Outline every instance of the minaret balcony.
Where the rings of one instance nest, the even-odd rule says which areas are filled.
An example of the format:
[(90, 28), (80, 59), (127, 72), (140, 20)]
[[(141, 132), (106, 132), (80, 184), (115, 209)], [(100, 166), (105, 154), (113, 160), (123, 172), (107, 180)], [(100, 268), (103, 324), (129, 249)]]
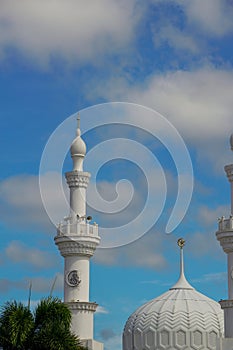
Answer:
[(225, 218), (224, 216), (218, 219), (218, 231), (216, 232), (216, 236), (220, 243), (225, 253), (229, 253), (233, 252), (233, 218), (231, 214), (229, 218)]
[(218, 219), (218, 232), (233, 231), (233, 217), (231, 214), (229, 218), (225, 218), (223, 215), (222, 217)]
[(69, 217), (64, 219), (64, 222), (60, 223), (57, 228), (57, 235), (54, 239), (59, 248), (61, 255), (64, 257), (71, 255), (80, 255), (93, 256), (94, 252), (100, 241), (100, 237), (98, 235), (98, 226), (95, 222), (92, 226), (86, 219), (78, 219), (74, 221)]
[(57, 236), (67, 236), (71, 235), (71, 236), (75, 235), (82, 236), (87, 236), (98, 237), (98, 224), (94, 223), (95, 224), (90, 224), (84, 220), (80, 222), (80, 220), (76, 220), (75, 222), (71, 222), (71, 220), (67, 219), (63, 222), (59, 224), (57, 228)]

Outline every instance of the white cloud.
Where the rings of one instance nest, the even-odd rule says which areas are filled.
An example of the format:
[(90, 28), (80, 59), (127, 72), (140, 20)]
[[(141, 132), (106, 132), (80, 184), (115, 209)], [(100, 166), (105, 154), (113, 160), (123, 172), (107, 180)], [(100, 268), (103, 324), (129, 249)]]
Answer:
[(197, 0), (193, 1), (173, 0), (151, 0), (151, 5), (156, 15), (156, 20), (150, 22), (155, 48), (160, 49), (168, 46), (174, 50), (169, 58), (173, 66), (177, 66), (179, 59), (186, 64), (193, 65), (194, 61), (199, 62), (211, 59), (213, 52), (213, 57), (216, 57), (216, 46), (212, 47), (212, 40), (227, 39), (229, 34), (233, 33), (233, 24), (232, 20), (233, 12), (233, 5), (231, 0)]
[(209, 0), (181, 1), (177, 1), (182, 4), (187, 16), (188, 21), (194, 24), (205, 32), (210, 35), (217, 36), (221, 37), (227, 34), (233, 30), (233, 24), (232, 20), (233, 10), (233, 5), (231, 1), (225, 0)]
[(7, 279), (3, 278), (1, 279), (0, 280), (0, 289), (1, 293), (7, 293), (11, 290), (24, 289), (28, 289), (28, 283), (22, 280), (20, 281), (14, 281)]
[(99, 305), (97, 308), (96, 313), (99, 314), (107, 314), (110, 312), (104, 307)]
[(200, 50), (197, 40), (195, 40), (194, 36), (187, 32), (183, 31), (171, 24), (169, 24), (164, 26), (162, 25), (158, 30), (154, 32), (154, 42), (156, 47), (158, 47), (164, 43), (164, 42), (178, 51), (182, 50), (182, 54), (183, 54), (183, 50), (187, 51), (193, 54), (197, 54)]
[[(63, 63), (70, 64), (90, 63), (97, 65), (104, 61), (107, 65), (112, 54), (120, 56), (126, 61), (125, 56), (131, 53), (137, 41), (139, 24), (147, 23), (149, 16), (146, 16), (155, 2), (160, 5), (166, 1), (150, 1), (145, 3), (134, 0), (94, 0), (82, 0), (78, 2), (74, 0), (50, 0), (46, 1), (32, 0), (22, 0), (18, 2), (11, 0), (1, 0), (0, 25), (1, 34), (0, 39), (0, 59), (4, 57), (11, 48), (15, 49), (28, 59), (43, 66), (48, 66), (55, 58), (59, 58)], [(200, 51), (200, 34), (204, 34), (221, 37), (233, 30), (232, 17), (232, 4), (226, 0), (206, 0), (186, 1), (177, 0), (169, 3), (178, 5), (186, 18), (184, 28), (179, 29), (177, 24), (173, 22), (172, 16), (168, 18), (160, 17), (157, 24), (150, 18), (149, 27), (159, 26), (155, 34), (155, 40), (157, 44), (164, 40), (177, 49), (184, 49), (194, 53)], [(197, 32), (195, 37), (193, 27)]]
[(6, 222), (10, 225), (16, 225), (19, 227), (24, 227), (30, 229), (33, 224), (34, 227), (39, 229), (40, 225), (48, 227), (48, 220), (44, 211), (40, 196), (38, 182), (38, 177), (34, 176), (22, 175), (20, 176), (15, 176), (1, 181), (0, 186), (0, 199), (2, 203), (2, 210), (0, 215), (2, 220)]
[[(226, 216), (230, 214), (229, 207), (225, 205), (221, 205), (211, 208), (206, 205), (201, 205), (201, 198), (202, 196), (206, 197), (205, 190), (204, 193), (195, 192), (194, 196), (197, 195), (198, 202), (195, 198), (194, 204), (191, 204), (190, 210), (190, 214), (186, 216), (183, 225), (187, 227), (185, 236), (187, 240), (186, 249), (189, 254), (194, 256), (195, 258), (207, 256), (219, 260), (225, 260), (225, 255), (215, 234), (218, 229), (218, 217), (224, 215)], [(189, 229), (192, 227), (194, 229)]]
[(206, 232), (195, 232), (194, 234), (190, 234), (188, 237), (189, 243), (187, 246), (187, 251), (188, 251), (193, 255), (197, 257), (202, 256), (209, 256), (211, 253), (211, 257), (214, 257), (218, 259), (223, 259), (225, 254), (221, 254), (222, 250), (219, 243), (216, 238), (215, 235), (215, 231), (217, 230), (212, 230), (209, 228), (210, 229)]
[[(105, 198), (111, 199), (110, 197), (116, 190), (116, 184), (104, 181), (105, 182), (100, 182), (100, 190), (98, 198), (93, 190), (92, 190), (94, 185), (90, 184), (88, 191), (88, 205), (90, 206), (89, 211), (94, 218), (97, 214), (100, 221), (99, 225), (105, 228), (106, 227), (112, 228), (119, 227), (128, 223), (134, 220), (140, 213), (146, 205), (147, 190), (151, 190), (142, 186), (140, 189), (140, 180), (138, 177), (136, 182), (131, 173), (130, 176), (132, 176), (132, 181), (131, 186), (128, 187), (126, 183), (122, 186), (120, 191), (118, 191), (118, 195), (117, 200), (115, 203), (110, 200), (108, 202)], [(157, 191), (159, 191), (160, 178), (158, 175), (156, 184), (157, 186)], [(104, 205), (98, 207), (98, 199), (100, 203), (103, 198), (105, 200)], [(122, 205), (128, 201), (130, 202), (127, 206)], [(151, 213), (147, 212), (145, 218)], [(96, 208), (97, 212), (92, 210)], [(158, 201), (160, 198), (158, 194)], [(132, 186), (132, 192), (130, 191)], [(131, 193), (133, 194), (131, 198)], [(156, 197), (155, 202), (156, 204)]]
[(177, 71), (173, 73), (169, 73), (164, 76), (152, 76), (147, 86), (137, 88), (129, 92), (129, 96), (135, 100), (156, 109), (166, 115), (169, 119), (178, 129), (184, 135), (195, 140), (210, 141), (216, 141), (216, 138), (229, 133), (229, 126), (231, 122), (231, 110), (233, 104), (230, 91), (233, 87), (233, 72), (208, 68), (205, 68), (191, 72), (183, 71)]
[(139, 283), (144, 284), (153, 284), (158, 285), (156, 284), (161, 284), (161, 281), (159, 280), (145, 280), (147, 281), (142, 281)]
[(115, 336), (116, 335), (114, 331), (112, 329), (106, 328), (107, 329), (102, 329), (100, 333), (102, 339), (105, 341)]
[(218, 217), (229, 214), (229, 210), (228, 206), (220, 205), (215, 208), (210, 208), (204, 205), (201, 205), (196, 208), (198, 209), (196, 218), (192, 218), (197, 223), (201, 230), (194, 232), (190, 232), (188, 239), (188, 243), (186, 248), (190, 253), (197, 257), (202, 256), (207, 256), (210, 254), (218, 259), (225, 259), (225, 257), (221, 247), (215, 235), (218, 228)]
[(56, 261), (54, 257), (51, 253), (47, 252), (27, 246), (24, 244), (18, 241), (12, 241), (7, 247), (5, 251), (6, 257), (11, 260), (11, 262), (27, 264), (28, 266), (33, 268), (40, 269), (48, 268), (52, 266), (54, 266)]
[[(26, 230), (35, 231), (43, 230), (50, 233), (55, 232), (54, 228), (51, 224), (43, 206), (40, 193), (38, 176), (28, 175), (20, 175), (5, 179), (0, 182), (0, 200), (2, 209), (0, 215), (1, 220), (11, 226), (22, 228)], [(66, 208), (63, 194), (57, 190), (60, 177), (57, 173), (48, 174), (41, 176), (43, 183), (47, 189), (46, 198), (49, 202), (49, 206), (53, 209), (56, 214), (57, 222), (61, 220), (66, 213)]]
[[(47, 217), (42, 205), (38, 185), (38, 180), (36, 176), (24, 175), (4, 180), (0, 185), (0, 198), (6, 211), (1, 211), (1, 217), (6, 224), (13, 225), (18, 228), (22, 227), (31, 231), (41, 229), (48, 231)], [(159, 249), (154, 251), (153, 245), (160, 246), (160, 236), (155, 234), (155, 237), (147, 237), (144, 241), (138, 240), (131, 248), (131, 244), (126, 250), (101, 250), (96, 253), (95, 258), (97, 262), (105, 264), (134, 265), (151, 267), (156, 269), (165, 266), (165, 261), (163, 256)], [(42, 269), (54, 265), (54, 257), (51, 261), (51, 255), (37, 248), (29, 248), (24, 244), (17, 241), (12, 241), (8, 246), (5, 253), (8, 258), (17, 263), (28, 264), (34, 268)], [(133, 201), (127, 208), (114, 216), (109, 217), (103, 213), (100, 217), (104, 227), (117, 227), (124, 223), (134, 219), (143, 208), (145, 204), (144, 201), (147, 193), (143, 194), (143, 188), (140, 184), (140, 179), (136, 178)], [(55, 175), (48, 174), (42, 179), (45, 181), (47, 190), (47, 198), (50, 202), (50, 205), (56, 213), (58, 219), (63, 217), (65, 212), (63, 205), (64, 198), (61, 198), (58, 190)], [(151, 171), (151, 178), (157, 178), (156, 182), (151, 184), (156, 193), (160, 191), (161, 187), (160, 179), (156, 170)], [(147, 209), (138, 229), (143, 233), (145, 222), (150, 216), (154, 217), (154, 213)], [(115, 184), (108, 183), (105, 190), (114, 192), (115, 188)], [(155, 210), (156, 202), (160, 198), (158, 194), (154, 200), (153, 212)], [(143, 254), (143, 259), (138, 259), (138, 253)], [(89, 202), (92, 203), (92, 193), (90, 193)], [(55, 232), (55, 229), (50, 228), (49, 233)], [(9, 215), (14, 211), (14, 216)], [(149, 188), (150, 192), (153, 189)]]
[(118, 213), (123, 210), (129, 205), (135, 194), (133, 187), (131, 183), (124, 179), (116, 185), (112, 183), (105, 181), (98, 181), (98, 187), (96, 187), (96, 183), (91, 182), (88, 187), (87, 194), (87, 203), (93, 208), (101, 212), (108, 213)]
[(216, 208), (212, 209), (206, 206), (200, 206), (199, 209), (199, 213), (198, 217), (200, 224), (201, 222), (203, 226), (212, 226), (214, 223), (216, 226), (217, 229), (217, 221), (218, 217), (220, 217), (225, 214), (225, 215), (230, 213), (229, 208), (230, 207), (226, 206), (221, 205)]
[(105, 349), (108, 350), (121, 350), (122, 348), (122, 335), (116, 335), (112, 337), (106, 340), (105, 339), (104, 345)]
[[(233, 4), (231, 0), (197, 0), (193, 1), (173, 0), (152, 0), (152, 4), (161, 6), (162, 4), (167, 3), (173, 6), (175, 10), (177, 5), (180, 11), (182, 11), (185, 16), (185, 29), (195, 29), (199, 34), (212, 36), (217, 37), (222, 37), (227, 34), (232, 32), (233, 28), (232, 16), (233, 12)], [(161, 25), (163, 24), (161, 21)]]
[(151, 232), (134, 242), (125, 246), (119, 248), (107, 249), (97, 249), (97, 250), (93, 259), (96, 263), (107, 265), (128, 266), (141, 267), (156, 269), (161, 269), (165, 268), (167, 264), (165, 259), (163, 255), (163, 249), (162, 251), (163, 244), (166, 240), (164, 234), (160, 234), (155, 232)]
[(212, 273), (206, 274), (200, 277), (201, 278), (193, 279), (190, 281), (193, 283), (222, 283), (226, 281), (227, 279), (227, 273), (225, 272), (221, 272), (219, 273)]
[(71, 63), (92, 61), (92, 63), (96, 63), (106, 55), (113, 53), (117, 53), (119, 49), (126, 49), (134, 37), (135, 31), (135, 27), (140, 17), (140, 11), (137, 11), (136, 0), (130, 0), (126, 2), (122, 0), (94, 0), (96, 1), (84, 0), (79, 1), (73, 0), (51, 0), (47, 1), (31, 0), (23, 0), (15, 2), (14, 0), (1, 0), (0, 25), (1, 32), (0, 41), (0, 48), (3, 54), (9, 48), (13, 48), (17, 50), (34, 61), (43, 64), (48, 64), (50, 60), (57, 56)]
[[(230, 160), (231, 153), (228, 150), (228, 138), (231, 133), (233, 101), (231, 92), (233, 89), (233, 71), (230, 69), (216, 69), (210, 66), (208, 66), (192, 71), (176, 71), (160, 75), (154, 74), (144, 82), (133, 86), (127, 86), (126, 82), (120, 81), (116, 82), (112, 80), (102, 86), (99, 84), (93, 92), (97, 96), (111, 100), (120, 100), (122, 99), (152, 108), (165, 116), (177, 129), (185, 140), (191, 145), (195, 147), (198, 160), (204, 162), (208, 161), (212, 164), (214, 168), (222, 171), (223, 166)], [(151, 127), (152, 133), (156, 128), (155, 122)]]
[(55, 281), (54, 289), (52, 290), (54, 290), (53, 294), (56, 292), (62, 293), (63, 289), (64, 282), (62, 273), (58, 273), (57, 275), (49, 278), (41, 277), (35, 277), (31, 279), (27, 278), (32, 284), (32, 291), (41, 292), (49, 294), (51, 291), (54, 283)]
[(55, 281), (54, 289), (54, 293), (57, 292), (61, 293), (63, 289), (63, 274), (59, 273), (54, 277), (49, 278), (37, 276), (32, 278), (30, 277), (25, 277), (20, 280), (0, 279), (0, 290), (2, 293), (6, 293), (12, 290), (16, 291), (17, 290), (27, 290), (29, 289), (29, 285), (31, 282), (32, 288), (32, 294), (33, 296), (33, 292), (45, 293), (45, 296), (50, 294), (54, 281)]

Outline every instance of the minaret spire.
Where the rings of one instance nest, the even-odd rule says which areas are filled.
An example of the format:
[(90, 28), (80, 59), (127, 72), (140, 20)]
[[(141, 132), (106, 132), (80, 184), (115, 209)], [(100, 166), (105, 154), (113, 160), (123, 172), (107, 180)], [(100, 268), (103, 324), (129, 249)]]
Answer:
[(184, 262), (183, 253), (183, 249), (185, 245), (185, 241), (183, 238), (179, 238), (177, 242), (178, 245), (180, 249), (180, 274), (179, 278), (177, 282), (170, 290), (177, 289), (194, 289), (188, 282), (186, 279), (184, 272)]
[(78, 113), (77, 118), (77, 128), (76, 132), (77, 136), (81, 136), (80, 120), (80, 113)]
[(186, 277), (184, 275), (184, 263), (183, 252), (183, 248), (185, 245), (185, 240), (183, 238), (179, 238), (181, 239), (178, 239), (177, 243), (180, 248), (180, 277), (182, 276)]
[(77, 121), (76, 137), (73, 141), (71, 145), (70, 151), (73, 162), (73, 171), (83, 171), (83, 163), (86, 153), (86, 145), (81, 136), (80, 123), (80, 115), (78, 112)]
[[(233, 214), (233, 166), (232, 164), (230, 165), (225, 166), (225, 170), (229, 181), (231, 184), (231, 214)], [(231, 149), (233, 152), (233, 134), (231, 134), (230, 139), (230, 143)]]

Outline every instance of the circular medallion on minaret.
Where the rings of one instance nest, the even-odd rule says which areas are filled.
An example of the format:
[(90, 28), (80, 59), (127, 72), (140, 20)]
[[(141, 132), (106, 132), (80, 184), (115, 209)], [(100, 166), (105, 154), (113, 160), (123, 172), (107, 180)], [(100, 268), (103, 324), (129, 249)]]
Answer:
[(72, 287), (78, 286), (81, 282), (80, 277), (79, 279), (78, 271), (76, 270), (74, 270), (67, 273), (66, 280), (67, 284)]

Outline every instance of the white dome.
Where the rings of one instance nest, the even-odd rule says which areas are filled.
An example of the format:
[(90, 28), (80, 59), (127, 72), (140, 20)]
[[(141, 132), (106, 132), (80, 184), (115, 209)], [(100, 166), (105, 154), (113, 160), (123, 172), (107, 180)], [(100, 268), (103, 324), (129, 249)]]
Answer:
[(82, 138), (81, 137), (80, 122), (80, 118), (78, 115), (78, 127), (76, 131), (76, 137), (72, 143), (70, 149), (71, 156), (73, 160), (73, 171), (82, 171), (83, 169), (83, 161), (86, 154), (86, 145)]
[(71, 145), (70, 152), (71, 152), (71, 156), (83, 156), (83, 158), (86, 154), (86, 145), (82, 138), (81, 139), (81, 135), (78, 135), (74, 140)]
[(123, 350), (162, 350), (160, 349), (178, 350), (191, 349), (198, 350), (203, 349), (216, 350), (216, 339), (223, 336), (224, 331), (223, 318), (223, 311), (218, 303), (195, 290), (186, 280), (183, 271), (183, 258), (181, 254), (181, 271), (179, 280), (171, 289), (160, 296), (148, 302), (136, 310), (129, 318), (125, 326), (123, 336)]

